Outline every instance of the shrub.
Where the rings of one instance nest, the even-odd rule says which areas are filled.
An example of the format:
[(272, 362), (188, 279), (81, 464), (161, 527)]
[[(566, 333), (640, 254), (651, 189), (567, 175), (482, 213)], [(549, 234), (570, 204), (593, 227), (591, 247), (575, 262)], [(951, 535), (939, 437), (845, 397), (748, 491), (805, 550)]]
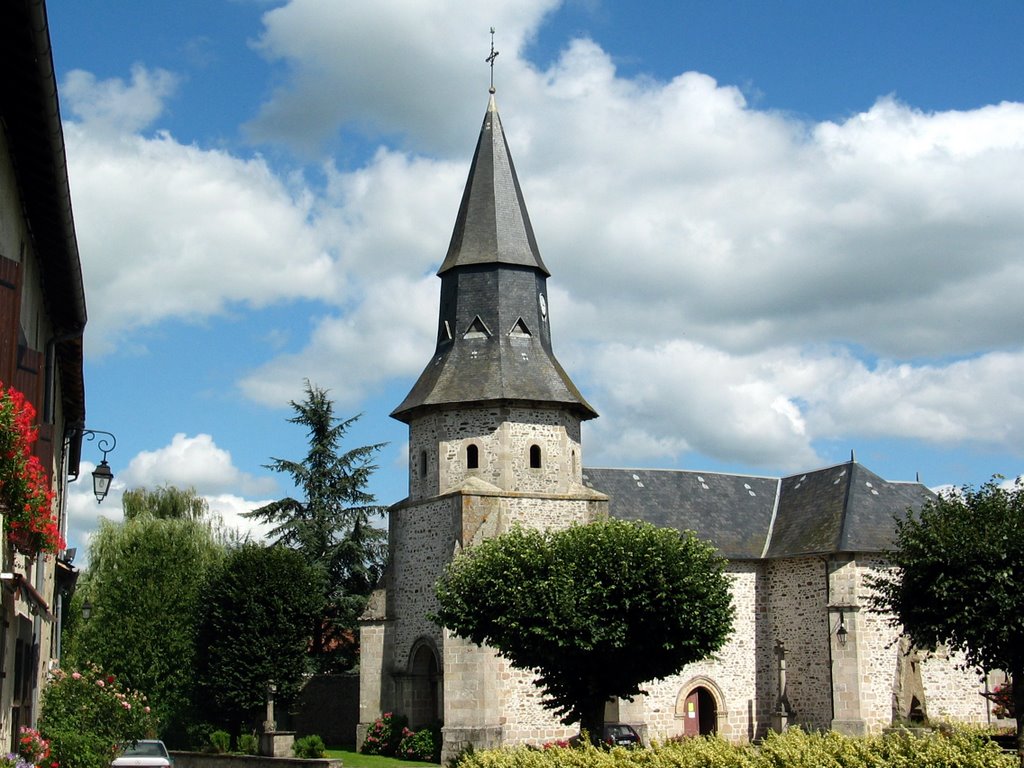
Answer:
[(248, 755), (254, 755), (258, 754), (258, 737), (253, 733), (244, 733), (239, 736), (238, 743), (238, 751), (243, 754)]
[(931, 768), (937, 766), (956, 766), (960, 768), (1018, 768), (1019, 763), (1015, 755), (1002, 752), (985, 730), (959, 727), (921, 736), (900, 732), (862, 738), (846, 737), (834, 732), (808, 733), (794, 727), (781, 734), (770, 732), (759, 745), (729, 743), (717, 736), (676, 739), (654, 744), (648, 749), (627, 750), (616, 748), (606, 751), (585, 743), (575, 748), (554, 748), (542, 749), (522, 747), (466, 753), (459, 758), (456, 768), (820, 768), (827, 765), (836, 768)]
[(396, 756), (402, 759), (429, 762), (439, 762), (441, 747), (441, 734), (439, 726), (431, 726), (414, 732), (407, 728), (402, 730), (402, 738), (397, 749)]
[(293, 747), (293, 752), (296, 758), (315, 759), (324, 757), (325, 750), (325, 746), (321, 738), (317, 735), (308, 735), (295, 740)]
[(155, 736), (156, 721), (143, 694), (124, 688), (113, 675), (106, 675), (94, 664), (82, 671), (66, 672), (58, 669), (51, 677), (43, 693), (39, 723), (40, 736), (50, 742), (52, 757), (63, 768), (108, 768), (111, 761), (125, 746), (136, 740)]
[(400, 742), (408, 721), (405, 716), (386, 712), (370, 726), (360, 751), (366, 754), (374, 754), (386, 756), (395, 756)]
[(215, 730), (209, 734), (209, 741), (210, 751), (216, 754), (224, 754), (230, 751), (231, 738), (229, 732), (222, 730)]

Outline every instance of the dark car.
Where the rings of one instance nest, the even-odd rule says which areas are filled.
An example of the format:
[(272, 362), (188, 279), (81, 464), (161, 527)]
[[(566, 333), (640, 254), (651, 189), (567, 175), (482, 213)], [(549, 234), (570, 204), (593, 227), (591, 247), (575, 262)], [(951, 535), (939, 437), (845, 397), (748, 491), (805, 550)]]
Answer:
[(605, 723), (603, 733), (603, 742), (610, 746), (621, 746), (629, 748), (643, 746), (642, 741), (638, 733), (631, 725), (620, 723)]

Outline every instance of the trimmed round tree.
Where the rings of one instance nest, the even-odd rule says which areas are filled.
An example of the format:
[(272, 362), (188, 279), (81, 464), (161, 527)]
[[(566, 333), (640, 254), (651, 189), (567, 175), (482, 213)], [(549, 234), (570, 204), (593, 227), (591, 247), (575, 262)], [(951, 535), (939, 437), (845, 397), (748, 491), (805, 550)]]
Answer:
[(254, 543), (247, 543), (232, 551), (218, 570), (213, 573), (206, 596), (208, 605), (199, 636), (200, 658), (200, 685), (212, 720), (227, 726), (236, 737), (243, 725), (261, 722), (269, 686), (275, 685), (277, 702), (285, 704), (294, 699), (310, 666), (308, 650), (314, 626), (323, 608), (323, 587), (320, 572), (308, 563), (301, 552), (282, 546), (265, 547)]
[(731, 632), (734, 612), (724, 560), (713, 547), (692, 534), (636, 522), (606, 520), (552, 532), (517, 528), (457, 555), (436, 587), (439, 606), (435, 620), (458, 636), (493, 647), (515, 667), (535, 671), (548, 708), (554, 710), (564, 724), (577, 723), (595, 740), (601, 737), (606, 700), (613, 697), (630, 699), (643, 693), (643, 683), (679, 672), (684, 666), (707, 657), (721, 648)]
[(873, 609), (890, 614), (892, 624), (901, 628), (917, 648), (934, 651), (940, 644), (963, 654), (967, 663), (981, 670), (1003, 670), (1011, 675), (1019, 757), (1024, 767), (1024, 588), (1024, 484), (1019, 477), (1012, 486), (1001, 485), (998, 475), (977, 489), (967, 485), (927, 501), (917, 515), (911, 509), (905, 519), (897, 521), (895, 549), (891, 554), (893, 569), (871, 581), (877, 591), (872, 601)]

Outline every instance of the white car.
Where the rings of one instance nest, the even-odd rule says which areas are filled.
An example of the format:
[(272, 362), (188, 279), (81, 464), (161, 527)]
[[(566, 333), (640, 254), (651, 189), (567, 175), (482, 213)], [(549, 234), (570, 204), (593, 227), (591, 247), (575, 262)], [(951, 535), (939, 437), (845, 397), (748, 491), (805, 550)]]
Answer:
[(163, 742), (158, 740), (139, 740), (133, 745), (129, 745), (122, 754), (111, 763), (112, 768), (171, 768), (173, 762)]

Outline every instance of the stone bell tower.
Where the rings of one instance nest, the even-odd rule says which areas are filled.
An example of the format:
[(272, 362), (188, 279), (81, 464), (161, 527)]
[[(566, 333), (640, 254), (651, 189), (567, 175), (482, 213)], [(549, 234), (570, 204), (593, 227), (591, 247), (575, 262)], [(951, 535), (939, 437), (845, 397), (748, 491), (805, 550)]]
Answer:
[(548, 271), (541, 258), (492, 91), (447, 254), (439, 270), (441, 284), (435, 353), (393, 417), (409, 425), (409, 496), (389, 509), (390, 562), (383, 584), (371, 600), (361, 628), (360, 733), (383, 711), (407, 714), (412, 727), (443, 721), (444, 755), (455, 754), (466, 745), (481, 747), (554, 737), (562, 726), (542, 707), (531, 676), (511, 669), (491, 651), (451, 636), (427, 618), (436, 607), (434, 585), (453, 555), (483, 538), (500, 534), (515, 524), (543, 528), (560, 528), (607, 514), (607, 497), (582, 485), (581, 422), (597, 416), (556, 360), (551, 343), (547, 286)]

